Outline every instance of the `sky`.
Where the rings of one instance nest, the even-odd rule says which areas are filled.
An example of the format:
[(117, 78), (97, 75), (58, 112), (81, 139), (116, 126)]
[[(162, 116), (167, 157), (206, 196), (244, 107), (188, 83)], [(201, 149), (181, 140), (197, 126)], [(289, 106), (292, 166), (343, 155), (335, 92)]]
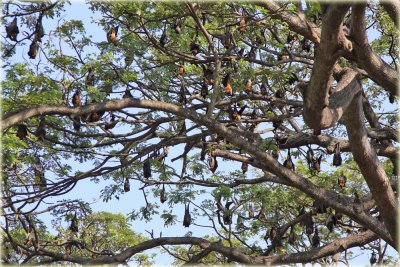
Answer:
[[(119, 200), (114, 198), (107, 203), (103, 203), (99, 198), (99, 191), (111, 182), (109, 181), (101, 181), (98, 185), (86, 179), (78, 183), (74, 189), (68, 194), (68, 198), (80, 198), (91, 203), (94, 211), (99, 211), (120, 212), (126, 215), (134, 209), (138, 210), (144, 203), (142, 192), (137, 189), (143, 185), (135, 181), (131, 182), (131, 191), (121, 195)], [(189, 229), (183, 227), (181, 224), (184, 209), (183, 205), (178, 205), (173, 208), (177, 213), (179, 222), (175, 225), (167, 228), (163, 227), (163, 219), (155, 219), (150, 222), (138, 221), (132, 222), (132, 229), (143, 234), (144, 236), (148, 236), (147, 231), (154, 230), (156, 236), (159, 236), (159, 229), (162, 229), (162, 236), (182, 236), (189, 230), (195, 233), (202, 233), (202, 235), (213, 234), (209, 229), (191, 225)], [(85, 29), (93, 36), (92, 41), (96, 42), (101, 41), (106, 41), (106, 33), (94, 23), (98, 17), (89, 10), (84, 2), (73, 1), (71, 6), (66, 5), (67, 12), (64, 13), (63, 20), (82, 20), (85, 25), (91, 25)], [(366, 265), (369, 261), (370, 254), (365, 254), (359, 250), (354, 250), (355, 254), (360, 255), (350, 262), (353, 265)], [(172, 263), (172, 257), (166, 254), (162, 254), (155, 257), (155, 262), (159, 265), (168, 265)], [(25, 60), (34, 62), (36, 60), (30, 60), (26, 55), (28, 45), (17, 49), (16, 60)], [(44, 23), (45, 31), (56, 26), (54, 20), (45, 19)], [(225, 164), (221, 164), (220, 169), (227, 171), (237, 167), (230, 163), (224, 162)], [(89, 162), (78, 166), (74, 163), (76, 168), (81, 170), (88, 169), (92, 167)], [(183, 145), (171, 150), (170, 155), (178, 153), (183, 150)], [(194, 223), (203, 224), (210, 224), (206, 219), (198, 219)], [(51, 218), (48, 216), (42, 216), (41, 219), (45, 221), (49, 226)], [(210, 195), (205, 195), (196, 199), (196, 203), (200, 203), (202, 199)], [(59, 198), (49, 198), (45, 202), (54, 202)], [(166, 203), (159, 205), (169, 211), (169, 208)], [(150, 197), (150, 201), (158, 203), (158, 199)], [(249, 178), (254, 175), (250, 168), (248, 175)], [(393, 256), (395, 251), (391, 248), (390, 252)], [(66, 46), (62, 48), (67, 52), (68, 48)], [(373, 38), (373, 33), (368, 37)], [(158, 250), (152, 250), (148, 253), (157, 251)]]

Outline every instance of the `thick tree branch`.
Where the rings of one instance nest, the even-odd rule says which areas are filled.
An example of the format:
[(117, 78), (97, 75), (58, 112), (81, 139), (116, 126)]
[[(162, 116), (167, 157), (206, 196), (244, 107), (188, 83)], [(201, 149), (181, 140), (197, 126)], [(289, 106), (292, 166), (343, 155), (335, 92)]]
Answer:
[(368, 42), (368, 39), (366, 31), (365, 18), (365, 14), (366, 4), (356, 4), (352, 6), (352, 14), (351, 35), (354, 40), (353, 44), (354, 46), (354, 53), (356, 57), (357, 64), (368, 73), (373, 80), (392, 94), (399, 96), (397, 89), (398, 79), (398, 72), (381, 59), (372, 49)]
[(311, 197), (319, 200), (323, 203), (347, 215), (356, 221), (358, 221), (375, 232), (387, 242), (394, 246), (393, 240), (388, 234), (380, 222), (374, 218), (366, 214), (358, 214), (353, 208), (354, 204), (352, 198), (338, 194), (334, 192), (315, 185), (307, 179), (285, 168), (271, 156), (261, 150), (258, 146), (252, 145), (245, 139), (238, 135), (236, 131), (229, 130), (223, 124), (219, 123), (214, 120), (182, 107), (167, 103), (155, 101), (131, 99), (126, 98), (121, 100), (114, 100), (104, 103), (98, 103), (80, 107), (74, 108), (63, 106), (42, 106), (24, 111), (18, 114), (7, 116), (3, 121), (3, 125), (9, 126), (12, 122), (24, 120), (39, 114), (43, 115), (56, 114), (67, 115), (80, 114), (92, 112), (98, 109), (107, 110), (118, 110), (129, 107), (146, 108), (172, 113), (179, 116), (184, 117), (194, 122), (205, 126), (212, 132), (224, 137), (234, 145), (250, 153), (253, 157), (257, 159), (257, 163), (261, 165), (263, 170), (271, 172), (275, 175), (284, 179), (291, 183), (295, 187), (307, 194)]
[(352, 70), (347, 70), (339, 84), (347, 84), (346, 89), (338, 92), (343, 100), (347, 99), (342, 108), (335, 105), (331, 106), (331, 99), (328, 99), (328, 93), (333, 81), (333, 71), (336, 61), (339, 57), (339, 52), (341, 48), (345, 46), (347, 40), (344, 36), (342, 28), (342, 21), (350, 5), (331, 5), (323, 18), (321, 38), (321, 42), (315, 52), (315, 58), (312, 72), (309, 84), (305, 93), (304, 102), (304, 119), (307, 125), (316, 130), (332, 127), (340, 118), (346, 105), (355, 93), (354, 87), (356, 72)]
[(396, 233), (397, 227), (397, 219), (398, 205), (393, 191), (390, 185), (390, 182), (386, 175), (384, 170), (381, 165), (375, 151), (371, 146), (368, 140), (367, 132), (364, 125), (361, 94), (358, 94), (353, 100), (346, 112), (346, 126), (354, 159), (357, 163), (363, 175), (374, 198), (384, 222), (391, 236), (395, 240), (397, 237)]
[(400, 22), (400, 5), (399, 1), (395, 0), (387, 0), (385, 1), (381, 1), (383, 2), (382, 5), (389, 16), (396, 26), (398, 29)]

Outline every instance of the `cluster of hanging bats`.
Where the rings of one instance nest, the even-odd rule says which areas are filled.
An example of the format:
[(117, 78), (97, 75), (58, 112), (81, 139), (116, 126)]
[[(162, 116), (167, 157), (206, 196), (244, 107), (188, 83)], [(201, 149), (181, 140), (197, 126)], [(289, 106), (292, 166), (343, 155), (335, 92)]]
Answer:
[[(305, 231), (309, 236), (314, 233), (311, 242), (314, 247), (318, 247), (320, 243), (318, 229), (314, 227), (312, 216), (318, 213), (326, 213), (326, 207), (314, 201), (312, 212), (305, 216), (299, 224), (305, 227)], [(217, 212), (219, 217), (221, 213), (223, 222), (226, 226), (232, 224), (232, 212), (239, 205), (234, 201), (228, 201), (222, 206), (220, 198), (217, 202)], [(34, 59), (38, 52), (38, 43), (44, 35), (44, 30), (42, 24), (42, 14), (40, 14), (36, 23), (34, 37), (28, 53), (29, 57)], [(104, 116), (104, 110), (72, 117), (73, 126), (76, 131), (80, 130), (81, 121), (86, 123), (97, 122)], [(208, 94), (208, 85), (214, 85), (214, 70), (209, 66), (203, 66), (203, 83), (200, 94), (204, 99)], [(305, 156), (309, 167), (316, 172), (320, 172), (322, 155), (315, 157), (313, 151), (310, 147)], [(270, 239), (276, 246), (282, 245), (282, 238), (279, 234), (279, 227), (274, 226), (265, 234), (264, 240)], [(37, 183), (43, 189), (46, 185), (43, 167), (40, 162), (35, 165), (34, 171)], [(19, 31), (16, 17), (10, 24), (6, 26), (7, 38), (16, 41)], [(341, 213), (336, 212), (334, 216), (330, 211), (326, 220), (326, 226), (331, 232), (336, 224), (342, 217)], [(224, 35), (219, 37), (225, 49), (231, 49), (234, 42), (232, 32), (227, 30)], [(231, 73), (226, 73), (222, 82), (226, 95), (233, 95)], [(228, 110), (231, 119), (238, 122), (247, 106), (243, 105), (240, 109), (236, 106)], [(107, 41), (111, 44), (118, 45), (118, 26), (111, 28), (107, 33)], [(40, 122), (35, 134), (39, 140), (44, 141), (46, 134), (44, 116)], [(190, 45), (190, 50), (193, 55), (200, 53), (201, 49), (197, 30), (196, 35)], [(342, 161), (339, 143), (336, 143), (333, 160), (333, 166), (340, 166)], [(72, 107), (81, 107), (81, 92), (78, 88), (72, 96)], [(143, 176), (147, 179), (151, 177), (151, 164), (149, 158), (143, 162)], [(22, 140), (29, 134), (26, 125), (18, 125), (16, 136)], [(189, 227), (192, 221), (188, 203), (185, 208), (183, 227)], [(293, 171), (295, 167), (289, 149), (283, 166)], [(210, 170), (214, 173), (218, 167), (217, 157), (209, 155), (208, 162)], [(249, 218), (257, 218), (263, 222), (266, 218), (262, 210), (257, 217), (251, 204), (249, 207)], [(86, 79), (86, 85), (94, 86), (94, 69), (90, 67)], [(167, 47), (168, 39), (165, 28), (159, 40), (159, 45), (163, 48)], [(275, 139), (278, 144), (285, 144), (288, 138), (275, 131)], [(107, 130), (114, 128), (117, 122), (113, 113), (110, 120), (104, 127)], [(70, 229), (74, 234), (78, 232), (76, 213), (71, 221)], [(246, 19), (243, 14), (239, 23), (239, 31), (243, 34), (246, 30)], [(177, 19), (174, 24), (174, 29), (177, 34), (181, 34), (182, 28), (182, 19)], [(252, 93), (252, 79), (245, 79), (245, 93)], [(339, 188), (345, 187), (347, 179), (342, 173), (337, 180)], [(293, 225), (287, 238), (290, 245), (295, 242), (294, 226)], [(160, 194), (160, 202), (164, 203), (168, 198), (163, 184)], [(302, 49), (309, 52), (311, 47), (305, 38), (301, 41)], [(289, 54), (284, 51), (278, 54), (278, 60), (289, 60)], [(201, 155), (201, 160), (205, 160), (207, 146), (203, 137), (203, 145)], [(126, 178), (123, 186), (125, 193), (130, 191), (129, 178)], [(287, 36), (287, 44), (299, 39), (296, 34)], [(293, 72), (287, 83), (292, 84), (299, 80)], [(284, 98), (284, 92), (279, 89), (274, 96), (278, 98)], [(124, 93), (123, 98), (133, 98), (129, 88)], [(185, 72), (185, 66), (179, 65), (178, 72), (182, 76)], [(241, 168), (244, 174), (248, 169), (248, 163), (244, 162)], [(71, 256), (72, 246), (71, 244), (66, 247), (66, 254)], [(276, 130), (283, 121), (274, 121), (273, 125)], [(263, 95), (268, 93), (263, 83), (260, 88)], [(181, 93), (180, 102), (184, 102), (184, 87)], [(255, 58), (253, 47), (248, 56)], [(300, 211), (299, 217), (305, 214), (304, 206)], [(238, 51), (238, 55), (243, 55), (244, 49)], [(252, 118), (257, 116), (255, 109), (252, 114)], [(29, 233), (29, 239), (35, 238)], [(277, 152), (272, 155), (278, 157)], [(235, 203), (234, 208), (229, 207)], [(89, 104), (87, 98), (85, 104)], [(97, 102), (92, 99), (92, 103)]]

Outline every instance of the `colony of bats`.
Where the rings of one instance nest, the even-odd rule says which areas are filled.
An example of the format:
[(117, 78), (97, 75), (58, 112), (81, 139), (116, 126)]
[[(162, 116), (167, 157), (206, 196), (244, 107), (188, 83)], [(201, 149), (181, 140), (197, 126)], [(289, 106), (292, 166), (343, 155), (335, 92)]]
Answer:
[[(205, 100), (209, 95), (209, 86), (214, 86), (216, 76), (222, 78), (223, 91), (227, 97), (232, 97), (234, 93), (234, 74), (228, 70), (222, 75), (216, 74), (212, 64), (202, 64), (201, 90), (199, 90), (199, 96)], [(318, 248), (321, 242), (318, 229), (314, 224), (313, 216), (327, 213), (327, 206), (314, 200), (310, 213), (306, 214), (303, 207), (299, 215), (304, 217), (299, 223), (304, 228), (304, 232), (311, 237), (311, 245)], [(266, 233), (264, 239), (277, 247), (282, 246), (282, 241), (287, 239), (289, 244), (294, 244), (297, 239), (293, 224), (288, 234), (281, 236), (279, 225), (274, 224)], [(232, 122), (240, 123), (246, 116), (245, 120), (259, 120), (255, 107), (251, 114), (245, 112), (248, 107), (245, 103), (240, 109), (236, 103), (226, 109)], [(31, 59), (35, 59), (39, 51), (39, 44), (45, 34), (42, 22), (42, 12), (36, 20), (35, 30), (28, 54)], [(224, 225), (231, 225), (234, 212), (240, 203), (228, 200), (224, 206), (218, 198), (217, 203), (217, 211)], [(74, 130), (79, 132), (83, 123), (97, 123), (102, 119), (105, 113), (103, 110), (71, 117)], [(283, 121), (278, 119), (271, 123), (274, 129), (274, 138), (278, 151), (271, 152), (275, 158), (279, 159), (279, 147), (287, 144), (288, 136), (284, 134), (282, 127)], [(201, 151), (200, 158), (203, 162), (208, 154), (208, 166), (211, 172), (215, 173), (219, 167), (217, 157), (211, 154), (204, 135), (201, 140)], [(305, 155), (307, 164), (312, 173), (319, 173), (321, 169), (322, 153), (315, 155), (314, 151), (310, 146)], [(254, 90), (254, 80), (251, 76), (243, 81), (244, 92), (248, 94), (255, 94), (268, 95), (268, 89), (264, 82), (259, 87), (259, 93)], [(217, 36), (225, 49), (234, 51), (235, 47), (234, 33), (227, 27), (222, 35)], [(342, 214), (336, 211), (334, 215), (331, 210), (326, 217), (325, 225), (331, 233), (342, 218)], [(17, 17), (12, 22), (6, 26), (6, 37), (17, 43), (19, 31)], [(262, 222), (269, 222), (262, 208), (256, 217), (254, 205), (248, 204), (248, 216), (244, 219), (258, 220)], [(198, 29), (196, 26), (196, 33), (190, 44), (189, 50), (194, 57), (203, 51), (200, 42)], [(37, 183), (42, 191), (46, 186), (45, 172), (39, 162), (34, 170)], [(118, 31), (120, 26), (113, 26), (106, 32), (107, 42), (115, 46), (119, 46)], [(43, 115), (34, 134), (40, 142), (44, 142), (46, 138), (46, 121)], [(82, 88), (76, 88), (71, 98), (72, 107), (82, 107)], [(86, 87), (95, 86), (96, 69), (90, 66), (87, 72), (85, 83)], [(338, 142), (335, 146), (332, 165), (337, 167), (342, 165), (342, 161), (340, 144)], [(20, 123), (17, 127), (16, 136), (21, 140), (25, 140), (29, 135), (28, 127)], [(143, 178), (148, 179), (152, 178), (151, 159), (146, 159), (143, 163)], [(296, 168), (289, 148), (286, 157), (282, 165), (293, 172)], [(165, 26), (157, 43), (163, 49), (167, 49), (169, 40)], [(117, 126), (118, 120), (114, 114), (110, 112), (110, 119), (102, 126), (108, 131)], [(184, 209), (183, 227), (190, 227), (192, 220), (188, 203)], [(177, 18), (173, 24), (174, 33), (181, 35), (184, 27), (182, 19)], [(179, 94), (179, 103), (187, 105), (186, 95), (189, 91), (182, 83)], [(242, 34), (246, 33), (247, 22), (244, 13), (239, 19), (238, 31)], [(277, 61), (286, 61), (290, 59), (290, 54), (283, 48), (277, 55)], [(69, 230), (74, 233), (79, 232), (76, 212), (71, 221)], [(311, 52), (311, 42), (305, 38), (299, 42), (303, 51)], [(342, 189), (346, 186), (347, 178), (343, 173), (337, 179), (337, 185)], [(292, 72), (287, 80), (288, 85), (292, 85), (301, 80)], [(164, 184), (160, 191), (160, 203), (167, 202), (167, 195)], [(295, 34), (287, 34), (287, 44), (299, 41), (299, 36)], [(285, 91), (279, 89), (273, 94), (276, 99), (285, 99)], [(122, 97), (123, 99), (132, 98), (132, 88), (127, 87)], [(126, 177), (123, 184), (124, 192), (130, 192), (130, 181)], [(34, 243), (34, 231), (30, 229), (26, 244)], [(183, 80), (186, 71), (183, 64), (178, 66), (178, 73)], [(256, 51), (253, 46), (246, 57), (250, 59), (256, 59)], [(241, 169), (244, 175), (248, 170), (249, 162), (242, 162)], [(65, 249), (67, 256), (71, 254), (72, 245), (68, 243)], [(179, 134), (185, 134), (186, 126), (183, 121)], [(253, 122), (249, 128), (252, 133), (256, 129), (257, 123)], [(95, 99), (90, 100), (86, 95), (85, 104), (96, 103)], [(274, 103), (276, 108), (283, 109), (285, 104)], [(242, 57), (244, 53), (243, 48), (237, 52), (238, 57)], [(239, 214), (238, 221), (244, 218)], [(371, 263), (377, 260), (371, 258)], [(256, 41), (261, 44), (261, 40)], [(229, 208), (234, 204), (234, 208)], [(317, 135), (321, 134), (317, 131)]]

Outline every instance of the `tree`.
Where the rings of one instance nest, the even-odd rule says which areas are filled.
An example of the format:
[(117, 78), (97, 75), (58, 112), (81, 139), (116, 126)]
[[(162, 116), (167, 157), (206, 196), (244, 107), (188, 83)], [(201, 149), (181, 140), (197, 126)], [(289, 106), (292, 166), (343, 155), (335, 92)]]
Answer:
[[(396, 197), (398, 146), (396, 110), (398, 74), (398, 2), (322, 4), (308, 2), (196, 3), (112, 2), (86, 3), (98, 18), (93, 25), (85, 25), (81, 20), (62, 20), (66, 1), (35, 3), (3, 2), (3, 15), (7, 36), (2, 39), (4, 63), (2, 136), (3, 154), (3, 242), (18, 259), (3, 254), (3, 262), (30, 263), (39, 261), (94, 264), (126, 262), (149, 249), (161, 247), (179, 262), (278, 264), (316, 262), (327, 264), (348, 260), (350, 248), (370, 251), (372, 263), (391, 263), (386, 248), (390, 246), (398, 250), (397, 227), (398, 201)], [(131, 184), (140, 185), (146, 205), (128, 215), (129, 219), (151, 221), (159, 213), (166, 227), (183, 221), (187, 227), (204, 217), (208, 222), (204, 227), (213, 229), (216, 236), (206, 236), (200, 232), (189, 232), (185, 236), (132, 238), (122, 216), (92, 212), (90, 204), (78, 199), (65, 199), (49, 206), (46, 201), (53, 197), (66, 197), (84, 180), (112, 182), (99, 193), (105, 202), (137, 188), (131, 188)], [(73, 221), (85, 221), (90, 225), (91, 220), (108, 222), (99, 238), (112, 241), (104, 254), (92, 257), (93, 252), (101, 249), (81, 235), (86, 231), (73, 225)], [(66, 220), (71, 224), (63, 233), (77, 237), (56, 247), (46, 247), (50, 237), (48, 226), (38, 220), (40, 214), (50, 214), (56, 221)], [(109, 231), (116, 222), (123, 224), (126, 234), (120, 239)], [(177, 204), (185, 205), (185, 218), (177, 217)], [(103, 37), (90, 32), (97, 27), (103, 29)], [(87, 251), (69, 253), (73, 246)], [(171, 210), (161, 211), (164, 201)]]

